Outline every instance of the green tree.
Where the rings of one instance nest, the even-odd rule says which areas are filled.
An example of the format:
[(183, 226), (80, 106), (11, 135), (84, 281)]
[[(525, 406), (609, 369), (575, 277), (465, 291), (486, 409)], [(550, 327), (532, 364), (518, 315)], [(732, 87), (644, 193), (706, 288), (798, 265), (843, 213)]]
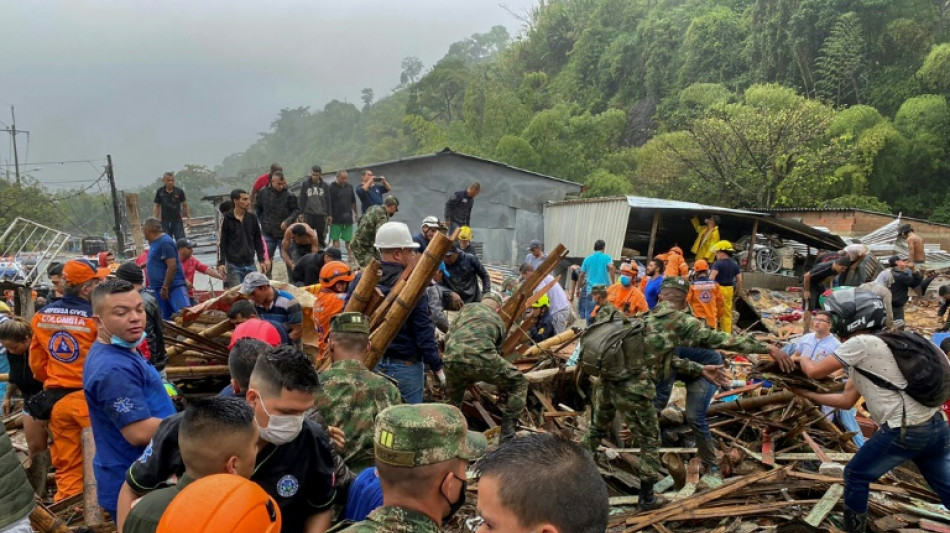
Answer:
[(950, 43), (943, 43), (933, 47), (925, 59), (922, 67), (918, 70), (917, 75), (920, 80), (930, 88), (943, 93), (950, 92)]
[(589, 176), (585, 183), (585, 189), (582, 196), (586, 198), (626, 195), (633, 193), (633, 186), (630, 180), (609, 172), (603, 169), (598, 169)]
[(361, 99), (364, 105), (364, 110), (370, 107), (374, 100), (374, 92), (372, 88), (364, 88), (361, 92)]
[(866, 45), (857, 16), (853, 11), (841, 16), (833, 28), (828, 38), (824, 41), (819, 56), (816, 60), (817, 88), (820, 94), (829, 99), (836, 105), (851, 103), (861, 103), (866, 61), (865, 52)]
[(410, 85), (415, 84), (424, 67), (422, 62), (417, 56), (408, 56), (403, 59), (401, 64), (402, 70), (400, 78), (400, 87), (404, 87)]

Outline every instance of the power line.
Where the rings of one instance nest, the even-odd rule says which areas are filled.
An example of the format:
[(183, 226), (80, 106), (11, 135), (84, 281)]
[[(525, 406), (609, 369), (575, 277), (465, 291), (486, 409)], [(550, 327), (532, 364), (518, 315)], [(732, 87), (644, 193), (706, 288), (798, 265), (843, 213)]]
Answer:
[[(32, 165), (63, 165), (67, 164), (88, 163), (103, 162), (106, 160), (99, 158), (101, 159), (68, 160), (60, 161), (30, 162), (25, 162), (22, 164), (23, 166)], [(10, 167), (15, 165), (13, 164), (8, 163), (0, 165)]]

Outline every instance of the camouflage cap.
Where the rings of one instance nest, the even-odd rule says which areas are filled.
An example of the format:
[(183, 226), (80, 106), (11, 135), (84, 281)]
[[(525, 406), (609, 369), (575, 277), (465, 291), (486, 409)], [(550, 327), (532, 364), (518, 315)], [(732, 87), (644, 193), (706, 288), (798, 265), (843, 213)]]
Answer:
[(331, 319), (330, 328), (330, 333), (349, 333), (370, 334), (370, 321), (365, 315), (359, 312), (344, 312), (335, 316)]
[(482, 295), (482, 301), (486, 300), (491, 300), (495, 302), (500, 306), (503, 306), (504, 303), (501, 295), (495, 292), (489, 292)]
[(399, 206), (399, 202), (397, 198), (395, 196), (389, 195), (384, 200), (384, 205), (389, 206), (394, 206), (398, 207)]
[(430, 403), (410, 405), (395, 405), (384, 410), (377, 416), (374, 438), (375, 455), (378, 462), (400, 467), (412, 467), (438, 463), (457, 458), (471, 461), (480, 457), (488, 444), (483, 434), (468, 431), (465, 419), (458, 408), (446, 404)]
[(607, 293), (607, 289), (606, 285), (595, 285), (590, 289), (590, 294), (596, 294), (594, 293), (606, 295)]
[(682, 277), (671, 276), (664, 278), (661, 284), (661, 290), (664, 289), (670, 288), (682, 291), (684, 293), (688, 293), (689, 289), (689, 283), (686, 279)]

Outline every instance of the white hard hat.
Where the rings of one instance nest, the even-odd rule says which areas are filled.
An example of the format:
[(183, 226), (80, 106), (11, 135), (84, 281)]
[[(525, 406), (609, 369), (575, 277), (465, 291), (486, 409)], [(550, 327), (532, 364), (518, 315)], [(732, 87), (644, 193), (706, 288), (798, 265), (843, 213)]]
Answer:
[(437, 217), (433, 216), (428, 216), (423, 219), (421, 226), (424, 227), (437, 227), (441, 226), (441, 225)]
[(409, 228), (405, 223), (397, 222), (385, 222), (377, 231), (374, 246), (380, 250), (391, 249), (410, 248), (415, 249), (419, 247), (419, 244), (413, 241)]

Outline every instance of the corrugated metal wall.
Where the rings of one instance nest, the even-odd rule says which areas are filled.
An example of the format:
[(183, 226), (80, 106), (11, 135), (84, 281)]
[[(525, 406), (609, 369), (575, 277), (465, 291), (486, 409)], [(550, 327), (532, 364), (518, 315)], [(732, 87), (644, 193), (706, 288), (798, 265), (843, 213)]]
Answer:
[(629, 218), (630, 208), (625, 197), (582, 202), (573, 202), (557, 204), (546, 204), (543, 210), (545, 247), (549, 249), (560, 243), (569, 249), (571, 257), (584, 257), (593, 252), (593, 244), (598, 239), (603, 239), (606, 244), (606, 253), (616, 259), (620, 257)]

